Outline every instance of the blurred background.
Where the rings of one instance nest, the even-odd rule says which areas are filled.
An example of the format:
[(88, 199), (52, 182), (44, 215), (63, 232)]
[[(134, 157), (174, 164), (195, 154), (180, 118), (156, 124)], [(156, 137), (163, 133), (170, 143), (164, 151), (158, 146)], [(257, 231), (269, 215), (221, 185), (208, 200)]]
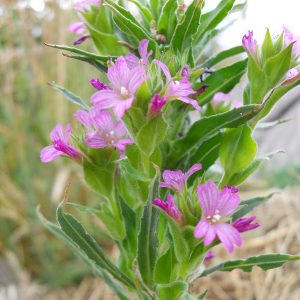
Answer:
[[(39, 155), (40, 149), (49, 143), (49, 132), (57, 122), (65, 124), (70, 121), (76, 108), (68, 103), (63, 97), (48, 86), (47, 82), (53, 81), (86, 99), (92, 94), (93, 90), (88, 83), (89, 79), (96, 76), (95, 69), (86, 64), (64, 57), (61, 51), (46, 47), (43, 42), (71, 45), (75, 37), (67, 31), (68, 24), (78, 20), (76, 12), (72, 9), (73, 1), (63, 0), (0, 0), (0, 300), (33, 299), (113, 299), (110, 293), (97, 279), (93, 279), (86, 266), (74, 256), (65, 245), (44, 229), (36, 217), (36, 209), (39, 204), (43, 214), (52, 221), (55, 217), (55, 208), (62, 199), (66, 185), (71, 181), (70, 198), (73, 202), (84, 203), (97, 201), (96, 196), (85, 188), (79, 168), (65, 160), (58, 160), (48, 165), (41, 164)], [(261, 152), (266, 153), (283, 148), (287, 154), (279, 154), (270, 162), (265, 164), (260, 172), (243, 187), (244, 199), (257, 195), (265, 195), (273, 191), (279, 191), (272, 201), (259, 208), (256, 213), (263, 226), (255, 232), (249, 234), (244, 247), (235, 254), (242, 257), (259, 252), (288, 252), (292, 254), (300, 254), (300, 187), (300, 115), (299, 88), (284, 98), (275, 110), (269, 120), (289, 120), (275, 127), (257, 130), (257, 139), (261, 146)], [(235, 271), (229, 274), (216, 274), (209, 280), (201, 280), (194, 288), (210, 288), (208, 299), (300, 299), (300, 281), (299, 264), (294, 263), (267, 273), (257, 270), (250, 275)], [(249, 0), (247, 9), (243, 15), (235, 16), (236, 24), (228, 28), (214, 44), (214, 52), (240, 44), (242, 35), (252, 28), (258, 40), (262, 39), (268, 25), (272, 34), (278, 34), (284, 24), (300, 36), (299, 5), (295, 0), (276, 1), (268, 0)], [(220, 249), (213, 264), (229, 256)], [(92, 44), (88, 41), (79, 47), (93, 51)], [(206, 9), (215, 7), (218, 0), (209, 0)], [(110, 252), (112, 246), (103, 238), (99, 237)], [(237, 89), (236, 98), (241, 93)], [(257, 191), (252, 192), (254, 185)]]

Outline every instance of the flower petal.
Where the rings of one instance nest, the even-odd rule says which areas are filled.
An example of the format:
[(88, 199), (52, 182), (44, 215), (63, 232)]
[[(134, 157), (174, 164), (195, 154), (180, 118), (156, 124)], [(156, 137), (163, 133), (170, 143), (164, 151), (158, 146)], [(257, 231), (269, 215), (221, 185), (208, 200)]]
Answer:
[(88, 133), (86, 135), (85, 145), (91, 148), (105, 148), (107, 145), (107, 143), (101, 135), (96, 131)]
[(197, 194), (200, 205), (200, 206), (205, 217), (214, 215), (217, 208), (219, 193), (218, 187), (217, 187), (215, 183), (211, 181), (208, 181), (204, 184), (200, 184), (197, 189)]
[(53, 145), (51, 145), (42, 149), (40, 153), (40, 158), (43, 163), (47, 163), (51, 161), (64, 154), (64, 153), (55, 149)]
[(91, 99), (90, 99), (92, 103), (100, 107), (101, 107), (102, 110), (114, 107), (117, 101), (122, 101), (122, 99), (118, 93), (117, 93), (113, 90), (100, 90), (102, 91), (98, 91), (92, 95)]
[(213, 226), (215, 226), (215, 230), (218, 237), (226, 249), (229, 253), (232, 253), (234, 249), (234, 245), (240, 247), (242, 244), (242, 238), (238, 230), (231, 225), (226, 223), (218, 223)]
[(223, 187), (225, 188), (221, 191), (219, 195), (217, 208), (219, 211), (221, 216), (224, 217), (229, 215), (239, 206), (240, 202), (240, 198), (238, 194), (237, 189), (233, 187)]
[(207, 222), (205, 220), (201, 219), (195, 227), (194, 232), (194, 237), (197, 238), (201, 238), (205, 237), (205, 236), (209, 230), (209, 228), (211, 225)]
[(124, 151), (126, 147), (126, 145), (131, 144), (135, 143), (134, 142), (132, 139), (126, 138), (128, 139), (122, 139), (115, 143), (114, 142), (114, 146), (118, 149), (122, 151)]
[(196, 172), (200, 170), (202, 167), (203, 166), (199, 163), (197, 163), (193, 165), (186, 173), (186, 179), (187, 179)]
[(167, 66), (162, 62), (158, 60), (154, 60), (155, 64), (159, 66), (165, 75), (167, 79), (167, 81), (171, 81), (172, 79), (170, 72)]

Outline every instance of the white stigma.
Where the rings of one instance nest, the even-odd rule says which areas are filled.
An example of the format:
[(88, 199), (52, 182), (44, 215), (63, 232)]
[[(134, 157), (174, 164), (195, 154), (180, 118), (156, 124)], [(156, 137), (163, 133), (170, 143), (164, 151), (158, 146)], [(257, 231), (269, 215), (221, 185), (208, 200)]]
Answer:
[(177, 85), (181, 84), (180, 83), (180, 82), (176, 80), (176, 81), (173, 82)]
[(129, 96), (129, 93), (127, 89), (123, 86), (122, 86), (120, 90), (121, 95), (122, 97), (126, 97)]
[(111, 136), (113, 136), (115, 132), (113, 131), (115, 130), (111, 130), (110, 133)]

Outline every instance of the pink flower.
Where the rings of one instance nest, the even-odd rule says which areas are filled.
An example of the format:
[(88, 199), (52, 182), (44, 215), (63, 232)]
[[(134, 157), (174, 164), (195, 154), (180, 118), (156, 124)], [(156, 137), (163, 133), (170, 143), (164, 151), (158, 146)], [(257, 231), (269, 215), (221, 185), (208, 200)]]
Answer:
[(232, 213), (238, 206), (241, 201), (236, 188), (225, 187), (223, 190), (219, 191), (215, 183), (211, 181), (209, 181), (204, 184), (200, 184), (197, 189), (197, 193), (200, 206), (202, 210), (202, 218), (196, 226), (194, 230), (194, 234), (195, 238), (204, 238), (204, 245), (208, 246), (217, 238), (219, 239), (229, 253), (233, 252), (235, 245), (239, 247), (242, 245), (242, 239), (238, 230), (231, 224), (226, 223), (222, 218), (226, 217)]
[(239, 232), (243, 232), (255, 229), (261, 225), (257, 222), (253, 223), (256, 218), (256, 216), (250, 216), (252, 217), (241, 218), (237, 219), (233, 224), (232, 222), (232, 226), (238, 230)]
[(290, 69), (287, 73), (287, 78), (289, 79), (293, 78), (299, 74), (299, 71), (295, 68)]
[(130, 108), (134, 100), (135, 93), (140, 86), (147, 78), (144, 68), (141, 66), (136, 67), (132, 69), (129, 68), (124, 57), (119, 57), (116, 61), (108, 70), (107, 76), (112, 86), (112, 89), (101, 90), (95, 93), (91, 98), (92, 103), (98, 106), (103, 110), (106, 109), (113, 108), (114, 112), (117, 117), (122, 117), (126, 110)]
[(231, 106), (235, 108), (242, 106), (240, 102), (235, 100), (233, 101), (231, 101), (233, 97), (232, 93), (228, 93), (226, 94), (221, 92), (217, 92), (213, 97), (212, 102), (213, 105), (217, 105), (223, 102), (226, 106), (227, 103), (231, 103)]
[(284, 40), (285, 46), (287, 46), (292, 43), (294, 43), (293, 45), (293, 49), (292, 51), (294, 55), (300, 55), (300, 36), (294, 35), (288, 28), (284, 26), (283, 28), (284, 36)]
[(100, 90), (106, 90), (111, 89), (111, 88), (102, 82), (98, 79), (92, 79), (89, 81), (90, 83), (95, 89)]
[(215, 256), (212, 251), (208, 251), (204, 259), (205, 261), (206, 262), (214, 258)]
[(165, 170), (162, 175), (164, 181), (160, 183), (160, 187), (166, 187), (170, 189), (172, 189), (176, 191), (181, 192), (183, 188), (185, 183), (191, 175), (200, 170), (202, 166), (201, 165), (200, 163), (196, 163), (185, 173), (184, 173), (180, 170), (174, 170), (176, 171), (169, 170)]
[(149, 57), (151, 56), (153, 52), (152, 50), (148, 52), (148, 47), (149, 41), (145, 39), (143, 40), (141, 40), (139, 44), (138, 50), (140, 57), (140, 59), (135, 55), (131, 53), (127, 55), (124, 57), (129, 68), (132, 69), (141, 65), (147, 65)]
[(51, 131), (50, 136), (51, 139), (53, 143), (53, 145), (48, 146), (42, 149), (40, 154), (40, 158), (43, 163), (47, 163), (53, 160), (62, 155), (66, 155), (72, 158), (79, 159), (82, 155), (82, 153), (77, 150), (70, 142), (71, 130), (71, 125), (67, 124), (65, 132), (64, 131), (63, 127), (61, 124), (57, 124), (55, 128)]
[(150, 116), (154, 116), (161, 112), (162, 107), (166, 104), (166, 97), (164, 96), (160, 97), (159, 94), (155, 94), (153, 98), (152, 99), (150, 107), (149, 114)]
[(242, 44), (245, 50), (249, 52), (252, 56), (256, 56), (257, 50), (257, 42), (254, 38), (253, 40), (253, 31), (248, 31), (248, 35), (244, 35), (242, 39)]
[(91, 6), (100, 6), (101, 4), (101, 0), (80, 0), (78, 1), (74, 4), (74, 8), (80, 11), (83, 11)]
[(185, 103), (190, 104), (197, 110), (201, 110), (200, 106), (198, 105), (197, 101), (189, 97), (188, 96), (192, 94), (195, 94), (195, 92), (192, 88), (192, 83), (190, 82), (185, 78), (184, 78), (179, 81), (173, 81), (170, 72), (168, 68), (165, 64), (158, 60), (155, 60), (155, 63), (161, 68), (165, 75), (167, 80), (167, 89), (164, 95), (165, 96), (167, 101), (175, 100), (179, 100)]
[(190, 76), (190, 73), (189, 66), (186, 64), (182, 70), (181, 73), (182, 79), (184, 79), (188, 80)]
[(181, 222), (182, 218), (182, 216), (180, 212), (176, 206), (175, 205), (173, 197), (171, 194), (168, 194), (167, 197), (167, 201), (164, 201), (158, 198), (155, 198), (153, 202), (153, 204), (159, 207), (163, 210), (174, 219), (180, 222)]
[(76, 22), (71, 24), (70, 24), (68, 28), (68, 31), (74, 33), (78, 35), (82, 35), (86, 30), (84, 22)]
[(85, 143), (88, 147), (93, 148), (103, 148), (107, 147), (112, 146), (124, 152), (126, 145), (134, 143), (132, 139), (126, 137), (128, 134), (127, 130), (124, 124), (121, 120), (115, 120), (110, 112), (102, 111), (97, 108), (93, 108), (90, 112), (80, 110), (75, 114), (75, 118), (90, 131), (86, 134), (86, 138)]

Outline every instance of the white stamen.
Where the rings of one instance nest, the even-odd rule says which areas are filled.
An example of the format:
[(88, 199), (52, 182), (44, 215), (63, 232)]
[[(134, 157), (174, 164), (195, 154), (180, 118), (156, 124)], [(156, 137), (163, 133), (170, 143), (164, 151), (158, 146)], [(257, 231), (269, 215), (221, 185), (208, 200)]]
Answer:
[(127, 89), (123, 86), (122, 86), (120, 90), (121, 94), (121, 96), (126, 97), (130, 94), (129, 93)]
[(115, 132), (113, 131), (115, 130), (111, 130), (110, 133), (111, 136), (113, 136)]
[(173, 82), (177, 85), (181, 84), (180, 83), (180, 82), (176, 80), (176, 81)]

